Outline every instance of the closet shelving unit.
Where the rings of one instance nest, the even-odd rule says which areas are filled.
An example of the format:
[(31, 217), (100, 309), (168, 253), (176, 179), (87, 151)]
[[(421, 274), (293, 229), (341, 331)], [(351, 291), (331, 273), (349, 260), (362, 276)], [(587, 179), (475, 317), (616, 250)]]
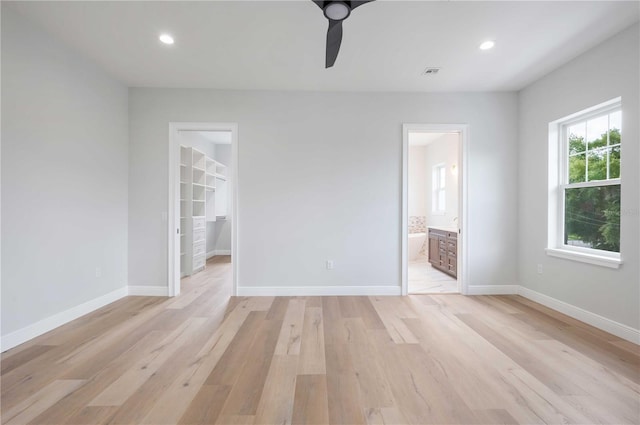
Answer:
[(206, 261), (206, 224), (205, 217), (206, 211), (205, 178), (206, 157), (204, 153), (190, 147), (181, 146), (181, 162), (180, 166), (181, 170), (180, 192), (181, 230), (180, 240), (181, 244), (181, 276), (190, 275), (204, 269)]
[(180, 220), (181, 276), (191, 275), (204, 269), (206, 262), (206, 222), (214, 222), (219, 219), (226, 219), (227, 211), (227, 187), (226, 166), (208, 157), (203, 153), (191, 147), (181, 146), (180, 153), (180, 208), (181, 216)]

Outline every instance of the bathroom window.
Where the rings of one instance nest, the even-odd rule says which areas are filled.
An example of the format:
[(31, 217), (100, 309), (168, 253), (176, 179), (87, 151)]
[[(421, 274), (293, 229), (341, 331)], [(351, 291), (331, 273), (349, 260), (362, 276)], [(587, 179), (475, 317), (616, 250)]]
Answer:
[(438, 164), (433, 167), (432, 176), (432, 213), (439, 215), (444, 215), (446, 208), (446, 169), (445, 164)]
[(556, 227), (549, 233), (554, 234), (547, 252), (551, 255), (614, 267), (620, 264), (620, 225), (621, 181), (620, 177), (622, 120), (621, 101), (618, 99), (595, 107), (559, 121), (556, 128), (558, 147), (555, 164), (550, 163), (550, 171), (557, 170), (557, 183), (555, 187), (555, 200), (550, 200), (550, 214), (556, 214), (556, 219), (549, 221)]

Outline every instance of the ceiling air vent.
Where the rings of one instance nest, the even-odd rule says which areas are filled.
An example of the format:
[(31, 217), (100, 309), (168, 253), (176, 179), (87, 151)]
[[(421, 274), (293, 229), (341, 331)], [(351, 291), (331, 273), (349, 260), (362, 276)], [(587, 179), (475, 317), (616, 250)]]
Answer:
[(423, 75), (437, 75), (441, 68), (435, 67), (429, 67), (424, 70)]

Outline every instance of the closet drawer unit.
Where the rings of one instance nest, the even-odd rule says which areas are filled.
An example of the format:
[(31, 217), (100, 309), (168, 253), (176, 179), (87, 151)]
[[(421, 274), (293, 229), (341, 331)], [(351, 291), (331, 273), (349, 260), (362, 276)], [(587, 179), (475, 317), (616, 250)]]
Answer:
[(206, 235), (206, 230), (204, 229), (194, 229), (193, 234), (193, 242), (194, 244), (200, 242), (205, 241)]
[(194, 257), (198, 257), (204, 255), (206, 255), (206, 244), (205, 242), (202, 242), (194, 244), (193, 251), (193, 255)]
[(193, 271), (198, 270), (204, 267), (205, 265), (206, 260), (205, 255), (203, 255), (196, 257), (195, 255), (193, 258)]
[(205, 217), (197, 217), (193, 218), (193, 227), (194, 231), (196, 229), (205, 228), (206, 224)]

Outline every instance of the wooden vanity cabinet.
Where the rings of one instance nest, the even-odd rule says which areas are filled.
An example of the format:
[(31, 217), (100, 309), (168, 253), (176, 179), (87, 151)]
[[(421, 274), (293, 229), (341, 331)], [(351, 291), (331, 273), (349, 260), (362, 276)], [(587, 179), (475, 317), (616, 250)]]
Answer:
[(428, 235), (428, 258), (433, 267), (457, 278), (457, 233), (435, 228), (429, 228)]

